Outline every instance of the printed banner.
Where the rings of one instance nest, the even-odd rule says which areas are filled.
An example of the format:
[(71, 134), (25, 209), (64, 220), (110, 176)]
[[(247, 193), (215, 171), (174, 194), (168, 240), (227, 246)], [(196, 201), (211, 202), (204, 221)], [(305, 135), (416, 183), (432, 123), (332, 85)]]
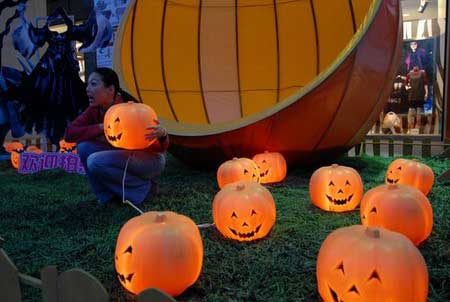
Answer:
[(122, 16), (126, 9), (128, 4), (129, 0), (94, 0), (94, 4), (96, 12), (101, 12), (109, 21), (113, 28), (114, 33), (113, 38), (108, 46), (102, 49), (97, 49), (96, 60), (97, 58), (97, 67), (107, 67), (112, 68), (113, 62), (113, 46), (115, 38)]
[(84, 168), (78, 155), (71, 153), (66, 153), (48, 152), (39, 154), (35, 153), (28, 152), (24, 152), (20, 154), (20, 167), (18, 171), (21, 174), (29, 174), (36, 173), (43, 170), (58, 169), (62, 169), (69, 173), (85, 174)]

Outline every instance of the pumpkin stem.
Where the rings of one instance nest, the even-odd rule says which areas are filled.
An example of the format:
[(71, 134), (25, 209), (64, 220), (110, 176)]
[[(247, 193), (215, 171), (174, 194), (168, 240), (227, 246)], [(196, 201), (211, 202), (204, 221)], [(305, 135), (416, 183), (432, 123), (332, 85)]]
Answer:
[(269, 151), (265, 150), (264, 152), (265, 154), (269, 153)]
[(336, 168), (340, 165), (336, 164), (332, 164), (331, 166), (332, 168)]
[(156, 223), (161, 223), (165, 221), (166, 219), (166, 215), (162, 213), (158, 213), (156, 216), (155, 220), (153, 221)]
[(245, 184), (241, 183), (239, 183), (238, 185), (237, 183), (236, 189), (237, 191), (241, 191), (245, 189)]
[(372, 228), (368, 227), (365, 232), (368, 236), (373, 238), (378, 239), (381, 237), (380, 234), (380, 230), (376, 228)]
[(239, 158), (235, 157), (232, 159), (233, 161), (238, 160), (238, 159)]

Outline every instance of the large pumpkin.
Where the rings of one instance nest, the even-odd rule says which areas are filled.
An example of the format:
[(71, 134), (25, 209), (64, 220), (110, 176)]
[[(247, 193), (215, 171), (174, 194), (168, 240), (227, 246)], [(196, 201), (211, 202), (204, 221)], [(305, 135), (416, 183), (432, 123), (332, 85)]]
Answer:
[(317, 269), (316, 273), (319, 293), (325, 302), (426, 302), (428, 290), (428, 274), (426, 264), (418, 249), (404, 235), (381, 228), (358, 226), (343, 227), (332, 232), (326, 239), (321, 246), (317, 260)]
[(434, 182), (434, 174), (431, 168), (428, 166), (415, 159), (411, 160), (407, 159), (401, 159), (401, 158), (393, 161), (389, 166), (386, 173), (385, 180), (386, 184), (400, 184), (413, 186), (420, 190), (427, 196), (432, 187)]
[(263, 153), (258, 154), (253, 157), (253, 161), (257, 164), (260, 172), (260, 183), (271, 183), (283, 181), (286, 176), (287, 170), (287, 166), (286, 162), (284, 158), (281, 153), (275, 152), (270, 152), (266, 151)]
[(246, 158), (232, 158), (234, 159), (225, 162), (219, 166), (217, 173), (217, 180), (219, 188), (223, 188), (224, 185), (235, 182), (240, 181), (253, 181), (259, 183), (260, 179), (260, 174), (259, 169), (257, 165), (253, 160)]
[(341, 212), (353, 210), (359, 205), (363, 192), (363, 185), (362, 180), (358, 172), (352, 168), (335, 164), (331, 166), (321, 167), (314, 172), (310, 179), (309, 190), (312, 204), (326, 211)]
[(433, 223), (433, 212), (430, 203), (425, 195), (420, 191), (412, 186), (387, 184), (376, 187), (368, 191), (362, 198), (360, 209), (361, 220), (363, 225), (370, 226), (379, 226), (405, 235), (417, 246), (426, 239), (431, 234)]
[(266, 150), (276, 150), (284, 155), (289, 163), (309, 163), (313, 160), (338, 155), (360, 142), (376, 120), (386, 101), (397, 69), (401, 47), (401, 18), (398, 0), (315, 0), (307, 1), (261, 0), (248, 1), (238, 0), (132, 0), (124, 15), (116, 41), (114, 53), (115, 69), (119, 71), (123, 85), (136, 97), (155, 108), (161, 121), (171, 135), (171, 152), (187, 162), (203, 166), (207, 164), (214, 165), (234, 157), (250, 157)]
[(171, 212), (147, 212), (128, 221), (121, 229), (117, 241), (115, 255), (115, 265), (119, 280), (126, 289), (135, 294), (147, 288), (154, 287), (174, 296), (181, 294), (185, 289), (195, 283), (201, 271), (203, 258), (203, 244), (198, 228), (194, 222), (188, 217)]
[(155, 140), (146, 140), (145, 135), (151, 131), (146, 128), (153, 126), (156, 126), (158, 122), (156, 114), (152, 108), (145, 104), (130, 102), (112, 105), (106, 113), (104, 117), (104, 129), (105, 137), (112, 146), (125, 149), (133, 150), (146, 148), (152, 144)]
[(235, 182), (227, 185), (220, 191), (215, 196), (212, 207), (214, 222), (217, 228), (225, 237), (240, 241), (251, 241), (265, 237), (270, 231), (275, 223), (276, 213), (276, 208), (274, 200), (271, 194), (266, 188), (259, 184), (254, 182)]

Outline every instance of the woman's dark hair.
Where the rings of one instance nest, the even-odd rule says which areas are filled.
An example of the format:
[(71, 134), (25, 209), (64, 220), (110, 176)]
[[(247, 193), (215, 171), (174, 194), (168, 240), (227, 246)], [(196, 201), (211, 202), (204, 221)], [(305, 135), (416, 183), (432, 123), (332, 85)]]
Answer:
[(117, 73), (113, 70), (109, 68), (104, 67), (96, 68), (93, 72), (100, 75), (100, 76), (103, 82), (106, 87), (114, 86), (116, 95), (120, 95), (124, 101), (131, 101), (139, 103), (141, 103), (142, 102), (138, 100), (128, 93), (120, 88), (120, 84), (119, 79)]

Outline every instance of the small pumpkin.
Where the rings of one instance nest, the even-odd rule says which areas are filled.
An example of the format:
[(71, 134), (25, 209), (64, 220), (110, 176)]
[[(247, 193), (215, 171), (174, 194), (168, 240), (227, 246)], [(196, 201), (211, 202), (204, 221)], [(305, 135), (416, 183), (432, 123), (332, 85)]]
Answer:
[(20, 154), (26, 151), (28, 152), (37, 153), (42, 153), (42, 150), (35, 146), (24, 147), (20, 142), (14, 142), (8, 142), (4, 143), (4, 146), (5, 150), (11, 154), (11, 163), (14, 168), (19, 169), (20, 167)]
[(358, 172), (352, 168), (335, 164), (331, 166), (321, 167), (314, 172), (310, 179), (309, 190), (312, 203), (316, 206), (326, 211), (341, 212), (353, 210), (357, 207), (363, 194), (363, 182)]
[(287, 169), (287, 165), (285, 160), (282, 154), (277, 152), (271, 152), (265, 151), (264, 153), (258, 154), (253, 157), (253, 161), (257, 164), (260, 172), (260, 183), (273, 183), (282, 181), (286, 177)]
[(411, 160), (407, 159), (401, 159), (401, 158), (393, 161), (389, 166), (386, 173), (385, 180), (385, 184), (400, 184), (413, 186), (420, 190), (427, 196), (432, 187), (434, 182), (434, 174), (431, 168), (428, 166), (415, 159)]
[(361, 203), (360, 212), (362, 224), (368, 226), (376, 226), (383, 227), (392, 231), (398, 232), (403, 234), (407, 237), (417, 246), (426, 239), (431, 234), (433, 223), (433, 213), (431, 205), (426, 196), (420, 191), (414, 187), (403, 185), (393, 185), (389, 184), (376, 187), (368, 191), (363, 197)]
[(132, 150), (144, 149), (150, 146), (155, 140), (149, 141), (145, 139), (145, 134), (149, 132), (148, 127), (155, 126), (158, 124), (156, 112), (151, 107), (145, 104), (141, 103), (128, 102), (111, 106), (106, 113), (104, 119), (104, 129), (105, 137), (112, 146), (125, 149)]
[(231, 160), (227, 161), (220, 165), (217, 172), (217, 180), (219, 188), (223, 188), (227, 184), (239, 181), (253, 181), (259, 183), (260, 181), (260, 174), (259, 169), (257, 165), (253, 160), (246, 158), (234, 158)]
[(404, 235), (381, 228), (356, 225), (338, 229), (329, 234), (321, 246), (317, 260), (316, 274), (319, 294), (325, 302), (404, 302), (408, 301), (421, 302), (427, 302), (428, 286), (428, 275), (426, 263), (418, 249)]
[(203, 243), (197, 226), (189, 217), (172, 212), (148, 212), (131, 219), (121, 229), (118, 237), (115, 252), (115, 266), (120, 283), (129, 291), (135, 294), (151, 287), (157, 288), (173, 296), (179, 295), (188, 287), (195, 283), (201, 272), (203, 257)]
[(21, 143), (17, 142), (5, 142), (3, 146), (7, 152), (11, 154), (11, 163), (14, 168), (19, 169), (20, 165), (20, 153), (24, 152), (24, 147)]
[(74, 143), (72, 143), (66, 142), (63, 138), (59, 143), (60, 148), (59, 151), (61, 153), (77, 153), (76, 146), (78, 144)]
[(263, 186), (255, 182), (248, 181), (246, 182), (237, 182), (225, 185), (222, 190), (217, 193), (213, 201), (212, 207), (214, 224), (224, 237), (240, 241), (251, 241), (265, 237), (270, 231), (275, 223), (276, 213), (276, 208), (274, 200), (270, 192)]

